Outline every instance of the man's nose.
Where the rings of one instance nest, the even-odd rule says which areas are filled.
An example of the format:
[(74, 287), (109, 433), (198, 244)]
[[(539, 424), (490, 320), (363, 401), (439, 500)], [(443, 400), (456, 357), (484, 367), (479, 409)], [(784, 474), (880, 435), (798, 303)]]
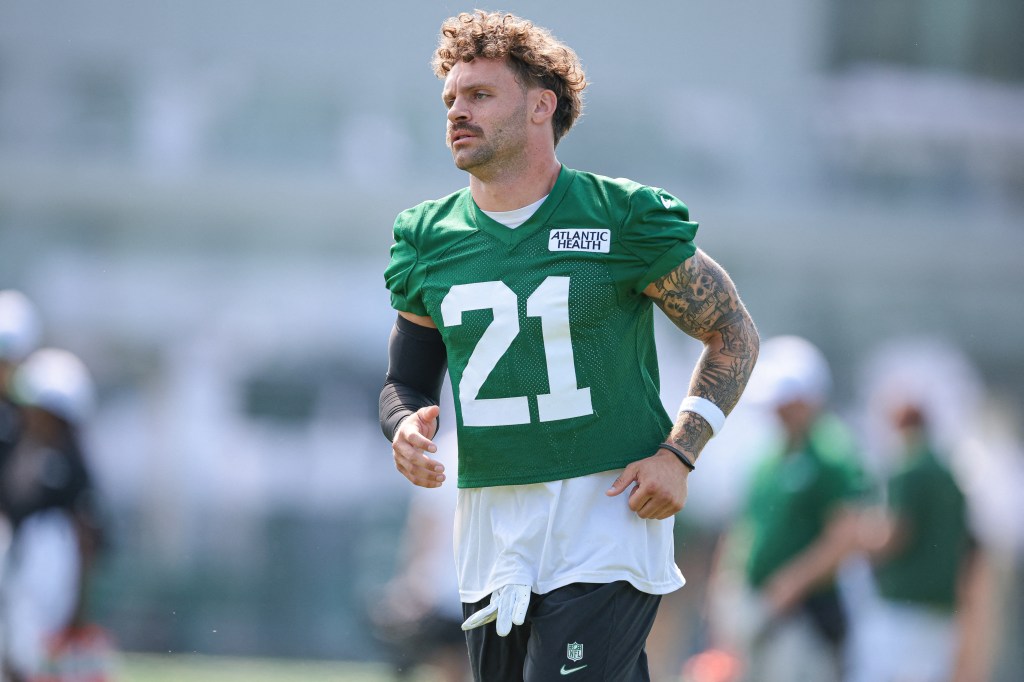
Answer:
[(460, 97), (455, 99), (448, 111), (448, 119), (452, 122), (463, 121), (468, 120), (469, 116), (468, 109), (463, 105), (464, 99)]

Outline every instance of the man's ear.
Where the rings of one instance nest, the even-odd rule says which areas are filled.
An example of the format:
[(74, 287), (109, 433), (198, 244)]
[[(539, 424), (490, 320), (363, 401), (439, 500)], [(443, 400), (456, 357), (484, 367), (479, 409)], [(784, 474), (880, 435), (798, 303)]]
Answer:
[(557, 98), (554, 92), (548, 89), (540, 90), (534, 102), (534, 106), (531, 117), (531, 120), (536, 123), (541, 123), (552, 118), (555, 112), (557, 105)]

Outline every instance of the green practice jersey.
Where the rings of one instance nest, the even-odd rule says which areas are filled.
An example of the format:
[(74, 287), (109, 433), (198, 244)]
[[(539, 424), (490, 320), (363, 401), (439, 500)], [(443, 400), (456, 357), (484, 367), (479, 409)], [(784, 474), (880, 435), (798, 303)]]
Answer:
[[(797, 452), (774, 451), (761, 462), (754, 473), (743, 521), (751, 535), (752, 545), (746, 568), (749, 585), (759, 589), (776, 572), (803, 552), (821, 537), (831, 517), (841, 506), (858, 503), (866, 491), (866, 482), (857, 460), (852, 437), (837, 418), (828, 415), (818, 418), (805, 445)], [(828, 582), (822, 589), (832, 589), (832, 584)]]
[(645, 287), (693, 255), (696, 224), (690, 221), (686, 205), (664, 191), (625, 180), (615, 180), (563, 167), (551, 193), (532, 217), (514, 230), (480, 212), (467, 188), (439, 200), (426, 202), (399, 214), (394, 227), (395, 240), (385, 277), (395, 309), (430, 317), (441, 332), (447, 351), (459, 437), (459, 487), (474, 487), (532, 483), (569, 478), (619, 468), (653, 453), (673, 425), (661, 403), (651, 300), (642, 293)]
[(892, 555), (875, 565), (875, 573), (881, 595), (893, 601), (925, 604), (941, 609), (952, 610), (956, 602), (958, 584), (970, 544), (966, 499), (949, 470), (940, 464), (931, 450), (926, 447), (910, 458), (888, 483), (889, 504), (893, 513), (906, 527), (906, 542)]

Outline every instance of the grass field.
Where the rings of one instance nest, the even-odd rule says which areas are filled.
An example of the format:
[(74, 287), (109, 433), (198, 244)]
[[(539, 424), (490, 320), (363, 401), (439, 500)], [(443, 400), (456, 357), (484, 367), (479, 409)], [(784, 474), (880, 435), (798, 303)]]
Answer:
[[(276, 659), (237, 658), (191, 655), (169, 655), (126, 653), (120, 655), (117, 682), (392, 682), (396, 679), (385, 665), (370, 663), (292, 661)], [(425, 668), (411, 678), (411, 682), (434, 682), (435, 677)]]

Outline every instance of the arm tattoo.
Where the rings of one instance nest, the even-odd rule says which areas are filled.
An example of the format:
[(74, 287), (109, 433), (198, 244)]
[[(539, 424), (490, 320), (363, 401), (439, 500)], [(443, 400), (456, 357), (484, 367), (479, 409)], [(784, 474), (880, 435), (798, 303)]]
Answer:
[[(689, 394), (704, 397), (715, 403), (727, 414), (734, 408), (748, 380), (757, 358), (759, 343), (757, 331), (738, 295), (733, 283), (724, 269), (698, 249), (693, 256), (650, 285), (645, 291), (678, 328), (703, 343), (705, 348), (691, 379)], [(698, 453), (710, 436), (710, 428), (703, 419), (692, 413), (683, 413), (669, 437), (687, 452)]]

